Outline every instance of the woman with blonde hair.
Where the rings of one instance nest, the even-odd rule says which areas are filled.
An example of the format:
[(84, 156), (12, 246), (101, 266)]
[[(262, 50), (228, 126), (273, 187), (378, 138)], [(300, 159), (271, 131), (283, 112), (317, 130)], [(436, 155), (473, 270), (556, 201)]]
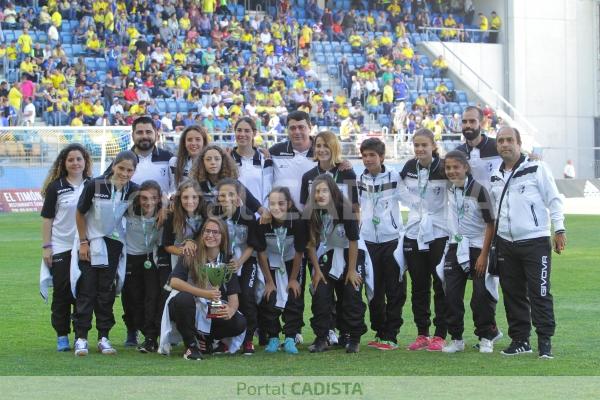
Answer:
[(318, 164), (303, 175), (300, 193), (300, 202), (304, 208), (307, 203), (313, 180), (321, 174), (327, 174), (333, 177), (334, 180), (344, 195), (351, 201), (353, 212), (358, 212), (359, 208), (358, 199), (358, 194), (356, 182), (356, 175), (352, 168), (342, 170), (339, 166), (343, 163), (341, 145), (336, 135), (330, 131), (322, 131), (315, 137), (314, 144), (314, 159)]

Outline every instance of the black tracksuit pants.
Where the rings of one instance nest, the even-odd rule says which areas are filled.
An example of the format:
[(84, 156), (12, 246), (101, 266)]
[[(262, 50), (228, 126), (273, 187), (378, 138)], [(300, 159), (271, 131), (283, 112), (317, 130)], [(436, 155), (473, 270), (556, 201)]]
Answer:
[(157, 264), (159, 279), (159, 288), (160, 286), (158, 301), (158, 311), (156, 315), (156, 324), (160, 329), (162, 317), (166, 302), (171, 292), (165, 289), (172, 271), (171, 260), (171, 255), (165, 250), (163, 246), (159, 246), (157, 252)]
[(53, 289), (51, 307), (51, 323), (58, 336), (67, 336), (70, 332), (71, 318), (74, 311), (75, 301), (72, 294), (70, 283), (70, 273), (71, 251), (64, 252), (52, 255), (52, 264), (50, 271), (52, 278)]
[[(121, 296), (124, 313), (123, 318), (128, 331), (135, 331), (140, 330), (146, 338), (156, 340), (160, 331), (157, 316), (159, 312), (159, 302), (160, 292), (159, 271), (153, 260), (153, 254), (147, 255), (127, 255), (126, 276), (124, 285)], [(145, 269), (144, 262), (149, 259), (152, 264), (151, 268)]]
[[(362, 285), (357, 289), (350, 284), (345, 283), (347, 272), (348, 249), (344, 249), (344, 257), (347, 265), (337, 281), (329, 276), (334, 251), (327, 252), (327, 263), (321, 257), (321, 270), (327, 281), (326, 285), (321, 281), (313, 292), (311, 326), (317, 338), (326, 339), (329, 331), (333, 325), (332, 307), (335, 303), (337, 326), (341, 334), (349, 334), (352, 340), (359, 341), (361, 336), (368, 331), (364, 319), (366, 308), (362, 295)], [(359, 249), (357, 260), (357, 271), (362, 277), (364, 283), (365, 272), (364, 268), (365, 258), (365, 252)], [(336, 299), (334, 304), (334, 291)]]
[[(196, 342), (198, 331), (196, 327), (196, 305), (194, 296), (186, 292), (181, 292), (174, 296), (170, 301), (168, 306), (171, 320), (176, 324), (177, 329), (180, 333), (186, 346), (189, 347)], [(246, 329), (246, 319), (241, 313), (237, 312), (228, 320), (217, 318), (211, 320), (211, 328), (210, 337), (215, 340), (238, 336)]]
[(433, 320), (435, 331), (434, 335), (445, 339), (447, 333), (446, 316), (446, 308), (445, 297), (442, 284), (436, 272), (436, 267), (441, 261), (448, 237), (446, 237), (436, 239), (429, 244), (429, 250), (421, 251), (418, 248), (417, 241), (413, 239), (405, 238), (403, 246), (405, 256), (412, 284), (411, 299), (414, 319), (419, 335), (429, 336), (429, 328), (431, 324), (431, 313), (430, 309), (432, 278), (433, 280), (434, 304), (435, 316)]
[(396, 338), (403, 323), (402, 310), (406, 300), (407, 283), (405, 278), (399, 283), (399, 268), (393, 255), (398, 243), (397, 239), (383, 243), (366, 243), (373, 266), (374, 278), (374, 295), (369, 305), (371, 325), (371, 329), (376, 332), (376, 336), (382, 340), (396, 342)]
[[(288, 298), (284, 310), (275, 307), (277, 295), (274, 291), (267, 300), (263, 299), (260, 305), (259, 311), (269, 338), (278, 337), (282, 329), (279, 319), (281, 315), (284, 323), (283, 328), (283, 332), (286, 338), (295, 338), (296, 334), (300, 333), (301, 329), (304, 325), (303, 319), (304, 303), (304, 292), (305, 268), (300, 268), (298, 279), (299, 284), (301, 288), (301, 293), (299, 297), (295, 297), (291, 291), (288, 292)], [(286, 262), (287, 277), (291, 274), (293, 261)], [(275, 283), (275, 276), (280, 272), (277, 270), (271, 270), (271, 275)]]
[(91, 266), (90, 262), (84, 261), (79, 261), (79, 266), (82, 273), (77, 284), (76, 312), (74, 316), (74, 326), (77, 338), (87, 339), (88, 333), (92, 326), (92, 315), (95, 314), (96, 318), (96, 326), (98, 333), (98, 338), (104, 337), (108, 338), (110, 329), (114, 326), (115, 322), (113, 308), (116, 292), (116, 273), (123, 245), (120, 241), (104, 237), (108, 253), (108, 260), (109, 266), (101, 268)]
[(464, 294), (467, 281), (472, 278), (473, 286), (470, 303), (475, 327), (475, 335), (480, 338), (493, 339), (498, 333), (495, 318), (496, 301), (485, 287), (485, 275), (480, 277), (475, 274), (475, 263), (481, 252), (480, 248), (470, 248), (470, 270), (467, 274), (457, 262), (457, 244), (452, 244), (449, 249), (445, 260), (444, 269), (448, 332), (453, 340), (462, 340), (464, 329)]
[(512, 340), (522, 341), (529, 340), (532, 322), (534, 326), (539, 339), (549, 339), (555, 333), (555, 322), (553, 306), (553, 297), (550, 292), (551, 258), (551, 246), (550, 239), (546, 237), (520, 241), (510, 242), (498, 237), (497, 246), (499, 276), (504, 298), (507, 320), (509, 327), (508, 334)]
[(246, 317), (247, 327), (245, 341), (252, 341), (254, 333), (257, 327), (258, 321), (258, 306), (255, 295), (257, 280), (257, 263), (255, 257), (250, 257), (241, 268), (241, 274), (239, 278), (241, 292), (239, 295), (239, 311)]

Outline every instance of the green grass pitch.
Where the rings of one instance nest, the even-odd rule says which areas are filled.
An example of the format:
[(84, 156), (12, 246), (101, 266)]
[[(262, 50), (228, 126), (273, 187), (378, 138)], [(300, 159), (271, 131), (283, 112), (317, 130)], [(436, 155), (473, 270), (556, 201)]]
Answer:
[[(599, 238), (600, 216), (567, 216), (568, 246), (565, 255), (553, 256), (552, 284), (558, 328), (554, 340), (555, 360), (539, 360), (535, 354), (509, 358), (501, 356), (498, 351), (509, 343), (506, 337), (497, 345), (495, 353), (490, 355), (480, 354), (470, 347), (475, 343), (470, 312), (467, 307), (465, 338), (469, 349), (464, 353), (450, 355), (438, 353), (410, 352), (403, 349), (416, 335), (409, 300), (404, 308), (404, 323), (399, 338), (401, 350), (382, 353), (365, 345), (373, 336), (372, 331), (363, 336), (361, 353), (349, 356), (339, 349), (320, 354), (310, 354), (305, 347), (314, 339), (310, 327), (303, 328), (305, 344), (300, 347), (300, 355), (292, 356), (282, 353), (267, 355), (259, 348), (254, 356), (213, 356), (200, 363), (188, 363), (180, 357), (181, 346), (175, 348), (170, 357), (153, 354), (140, 354), (133, 349), (125, 349), (122, 345), (125, 335), (119, 298), (115, 304), (116, 325), (110, 334), (119, 354), (113, 357), (97, 354), (92, 342), (90, 356), (78, 359), (71, 353), (57, 353), (55, 349), (55, 335), (50, 324), (50, 307), (42, 302), (38, 292), (41, 236), (40, 232), (41, 218), (35, 214), (0, 214), (0, 342), (0, 375), (293, 375), (488, 375), (600, 375), (600, 341), (598, 315), (600, 308), (599, 280), (600, 254)], [(506, 334), (507, 328), (503, 305), (500, 301), (497, 312), (498, 325)], [(305, 321), (308, 325), (310, 315), (310, 298), (307, 294)], [(534, 334), (532, 341), (535, 350), (536, 339)], [(96, 337), (93, 330), (89, 338)]]

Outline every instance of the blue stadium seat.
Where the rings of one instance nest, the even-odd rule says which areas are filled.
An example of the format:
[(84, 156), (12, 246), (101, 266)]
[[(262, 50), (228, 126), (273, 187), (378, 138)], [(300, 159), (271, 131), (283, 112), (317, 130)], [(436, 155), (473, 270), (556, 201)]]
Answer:
[(74, 37), (72, 33), (69, 33), (65, 32), (61, 34), (61, 39), (64, 44), (69, 44), (73, 43), (74, 39)]
[(443, 83), (445, 83), (449, 90), (454, 90), (454, 83), (452, 79), (446, 78), (442, 80), (445, 82)]
[(84, 53), (84, 50), (83, 45), (79, 44), (73, 44), (73, 56), (78, 56)]
[(459, 104), (453, 103), (452, 108), (452, 109), (451, 113), (455, 113), (462, 114), (462, 108)]
[(324, 55), (320, 53), (319, 52), (316, 56), (316, 63), (319, 65), (325, 65), (326, 63), (326, 59)]
[(314, 42), (312, 42), (311, 45), (312, 50), (317, 53), (322, 53), (324, 52), (322, 43), (318, 41)]
[(332, 64), (333, 65), (328, 65), (327, 70), (328, 74), (332, 77), (336, 77), (338, 73), (338, 70), (336, 65)]
[(330, 42), (322, 42), (323, 48), (323, 52), (327, 54), (328, 53), (333, 53), (333, 48)]
[(389, 127), (391, 121), (389, 116), (384, 114), (379, 114), (377, 118), (378, 123), (383, 127)]
[(466, 103), (468, 102), (466, 93), (465, 92), (461, 90), (457, 90), (456, 92), (456, 96), (459, 103)]
[(347, 42), (343, 42), (342, 45), (342, 52), (345, 53), (352, 53), (352, 46)]
[(188, 111), (188, 106), (187, 101), (180, 99), (181, 100), (177, 100), (176, 103), (177, 112), (187, 113)]
[(424, 86), (425, 90), (430, 91), (435, 90), (435, 83), (433, 80), (429, 79), (425, 79), (424, 82)]
[(418, 94), (416, 90), (410, 90), (409, 93), (409, 100), (414, 103), (416, 100), (418, 96)]
[(163, 114), (167, 112), (167, 109), (165, 101), (161, 99), (157, 99), (156, 102), (156, 104), (160, 114)]
[(332, 41), (334, 42), (331, 42), (333, 52), (336, 53), (340, 53), (341, 51), (341, 43), (336, 41)]
[(97, 70), (100, 71), (106, 71), (107, 69), (107, 64), (105, 59), (101, 58), (97, 58), (96, 61)]
[(172, 113), (177, 112), (177, 104), (175, 100), (173, 99), (166, 99), (166, 106), (167, 112)]
[(364, 55), (360, 54), (358, 54), (354, 56), (355, 60), (355, 64), (361, 66), (363, 66), (364, 65), (366, 61)]
[(426, 67), (424, 68), (423, 69), (423, 74), (425, 78), (431, 78), (433, 74), (433, 72), (431, 68), (430, 67)]
[(96, 61), (94, 58), (90, 58), (86, 57), (84, 60), (86, 66), (88, 70), (94, 70), (97, 68), (96, 65)]

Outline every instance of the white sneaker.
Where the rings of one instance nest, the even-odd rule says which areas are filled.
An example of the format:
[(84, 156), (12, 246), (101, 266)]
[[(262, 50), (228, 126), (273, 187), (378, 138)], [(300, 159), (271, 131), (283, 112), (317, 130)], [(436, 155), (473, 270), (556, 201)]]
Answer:
[(490, 340), (485, 338), (480, 339), (479, 348), (479, 352), (482, 353), (493, 353), (494, 344), (494, 340)]
[(298, 332), (295, 336), (295, 343), (298, 344), (303, 344), (303, 336), (299, 333)]
[(98, 343), (98, 349), (102, 354), (109, 355), (113, 355), (117, 353), (116, 349), (113, 348), (110, 342), (106, 337), (102, 337), (100, 341)]
[(330, 346), (337, 345), (339, 341), (336, 333), (335, 330), (329, 330), (328, 337), (327, 339)]
[(465, 347), (465, 344), (463, 340), (451, 340), (449, 344), (448, 344), (442, 348), (442, 352), (447, 353), (451, 353), (460, 352), (464, 351)]
[(86, 339), (78, 338), (75, 343), (75, 356), (87, 356), (88, 354), (88, 343)]

